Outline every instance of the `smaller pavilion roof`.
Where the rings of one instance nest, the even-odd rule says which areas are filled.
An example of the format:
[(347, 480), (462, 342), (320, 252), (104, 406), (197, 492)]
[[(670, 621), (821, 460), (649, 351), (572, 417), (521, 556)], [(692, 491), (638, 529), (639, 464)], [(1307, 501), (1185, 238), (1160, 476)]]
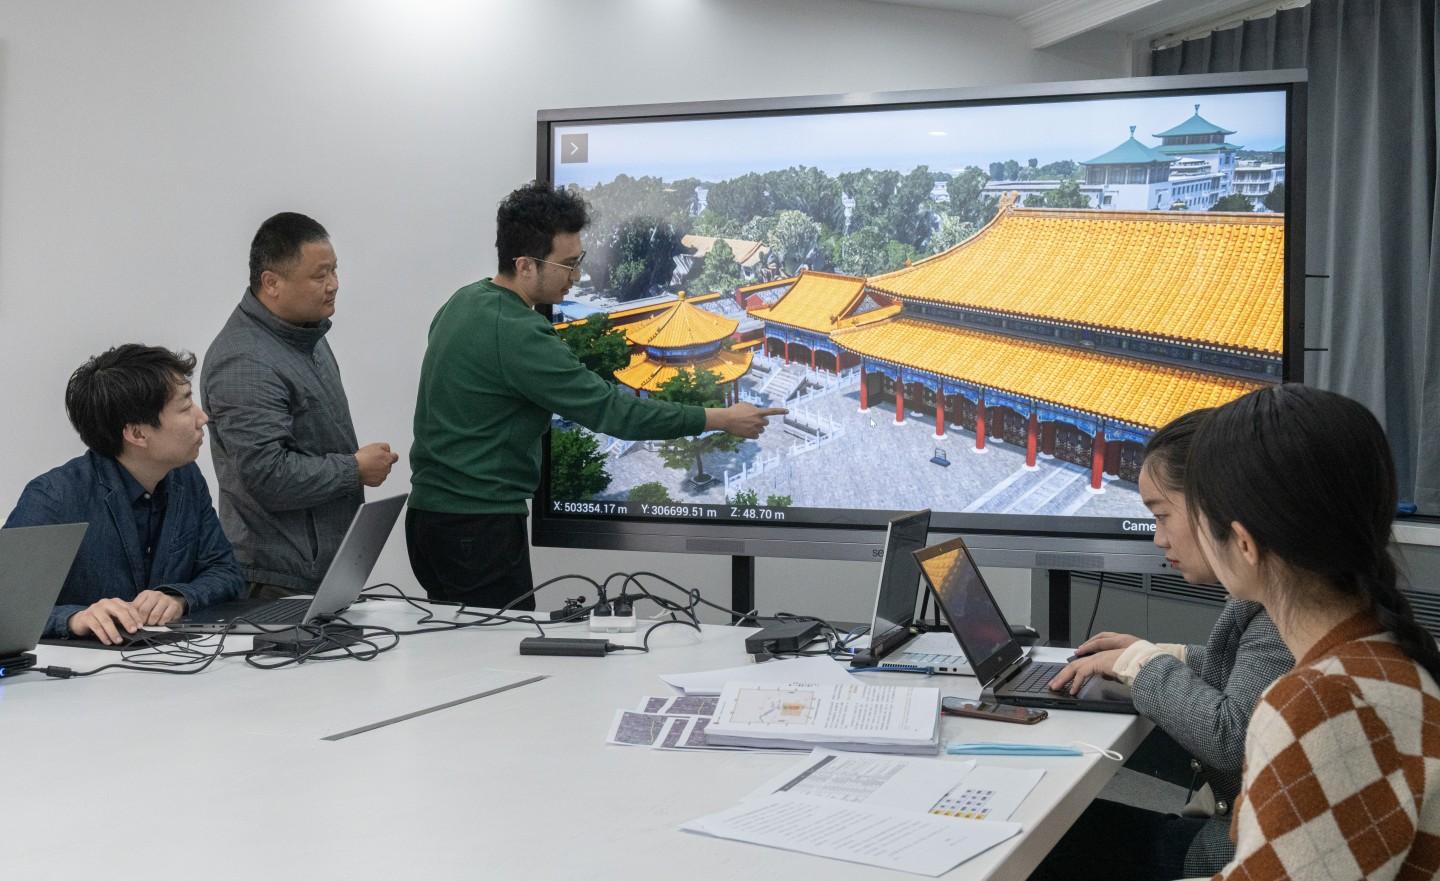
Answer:
[(694, 305), (682, 292), (678, 299), (663, 311), (650, 318), (623, 327), (630, 344), (657, 348), (682, 348), (718, 342), (732, 335), (740, 324), (737, 320), (728, 319)]
[(1216, 134), (1232, 135), (1235, 131), (1225, 129), (1201, 117), (1199, 113), (1200, 104), (1196, 103), (1194, 107), (1194, 115), (1180, 124), (1168, 130), (1152, 135), (1156, 137), (1173, 137), (1189, 135)]

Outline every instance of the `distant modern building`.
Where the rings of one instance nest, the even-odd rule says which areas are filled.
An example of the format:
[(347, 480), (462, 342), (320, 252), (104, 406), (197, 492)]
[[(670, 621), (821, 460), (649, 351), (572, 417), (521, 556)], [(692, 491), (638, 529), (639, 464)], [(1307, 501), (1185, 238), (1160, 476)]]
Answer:
[(1142, 144), (1134, 138), (1135, 126), (1130, 126), (1130, 137), (1120, 145), (1102, 155), (1081, 163), (1084, 173), (1084, 186), (1100, 189), (1100, 202), (1096, 207), (1107, 210), (1168, 210), (1173, 200), (1169, 168), (1175, 159), (1157, 149)]
[(1268, 210), (1264, 204), (1264, 198), (1277, 186), (1285, 182), (1285, 146), (1281, 145), (1270, 150), (1258, 151), (1266, 154), (1266, 158), (1257, 160), (1239, 160), (1234, 173), (1234, 192), (1247, 196), (1256, 210)]

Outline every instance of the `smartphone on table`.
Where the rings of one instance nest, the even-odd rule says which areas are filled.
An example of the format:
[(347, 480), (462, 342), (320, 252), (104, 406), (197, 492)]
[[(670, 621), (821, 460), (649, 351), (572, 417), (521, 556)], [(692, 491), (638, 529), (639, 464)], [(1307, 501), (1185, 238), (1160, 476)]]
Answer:
[(963, 716), (1022, 724), (1034, 724), (1048, 717), (1048, 713), (1045, 709), (1008, 705), (987, 701), (970, 700), (957, 697), (947, 697), (942, 700), (942, 712), (948, 715)]

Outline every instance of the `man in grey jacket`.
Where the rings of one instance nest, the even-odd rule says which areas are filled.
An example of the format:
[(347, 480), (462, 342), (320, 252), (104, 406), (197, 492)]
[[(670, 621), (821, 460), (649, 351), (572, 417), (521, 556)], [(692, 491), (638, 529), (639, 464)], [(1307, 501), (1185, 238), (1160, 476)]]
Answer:
[(355, 512), (364, 499), (363, 486), (380, 486), (397, 458), (387, 443), (358, 444), (336, 360), (326, 339), (338, 292), (337, 260), (326, 230), (310, 217), (284, 212), (264, 221), (252, 241), (249, 260), (250, 285), (205, 355), (201, 380), (202, 401), (211, 418), (212, 454), (220, 487), (219, 516), (254, 597), (273, 597), (314, 590), (324, 575)]

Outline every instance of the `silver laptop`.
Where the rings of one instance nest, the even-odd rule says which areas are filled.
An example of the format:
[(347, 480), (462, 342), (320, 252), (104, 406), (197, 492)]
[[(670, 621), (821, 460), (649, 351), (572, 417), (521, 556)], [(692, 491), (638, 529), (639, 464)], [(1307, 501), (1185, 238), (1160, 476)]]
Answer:
[(0, 530), (0, 669), (19, 669), (33, 662), (33, 656), (25, 654), (35, 647), (58, 598), (88, 528), (86, 523), (13, 527)]
[(868, 650), (858, 654), (852, 662), (853, 667), (873, 667), (963, 675), (974, 675), (954, 635), (949, 630), (925, 633), (916, 618), (916, 609), (923, 587), (914, 553), (926, 546), (931, 513), (928, 509), (894, 518), (889, 522)]
[(357, 512), (315, 595), (271, 600), (242, 600), (221, 604), (192, 612), (170, 625), (171, 629), (195, 633), (263, 633), (324, 620), (336, 615), (358, 599), (406, 501), (408, 493), (363, 504)]

